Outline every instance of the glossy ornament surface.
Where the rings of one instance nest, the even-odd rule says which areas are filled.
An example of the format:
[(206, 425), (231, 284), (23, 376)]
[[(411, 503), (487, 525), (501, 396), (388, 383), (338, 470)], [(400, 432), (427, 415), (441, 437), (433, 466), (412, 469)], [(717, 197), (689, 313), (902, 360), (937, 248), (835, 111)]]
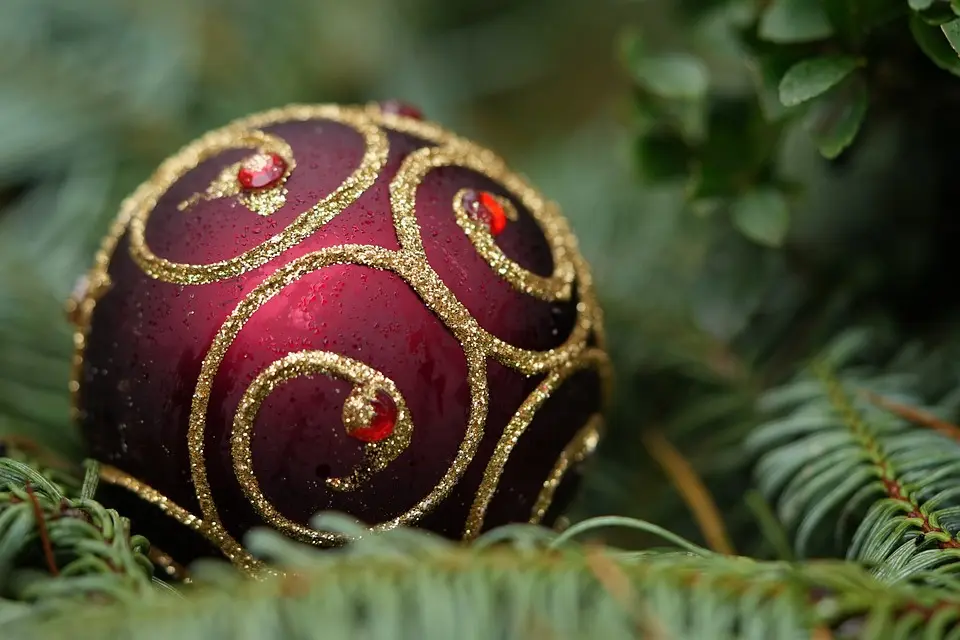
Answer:
[(490, 527), (510, 522), (552, 522), (569, 499), (583, 461), (596, 445), (601, 427), (600, 411), (609, 375), (598, 308), (587, 267), (559, 210), (488, 150), (415, 116), (371, 106), (293, 105), (243, 118), (198, 139), (167, 160), (124, 202), (72, 314), (77, 326), (72, 389), (77, 420), (92, 456), (101, 462), (104, 495), (159, 547), (180, 563), (218, 551), (250, 572), (261, 566), (241, 545), (245, 532), (266, 524), (307, 543), (329, 546), (346, 542), (342, 535), (309, 527), (310, 516), (326, 510), (345, 512), (379, 530), (408, 524), (467, 541)]

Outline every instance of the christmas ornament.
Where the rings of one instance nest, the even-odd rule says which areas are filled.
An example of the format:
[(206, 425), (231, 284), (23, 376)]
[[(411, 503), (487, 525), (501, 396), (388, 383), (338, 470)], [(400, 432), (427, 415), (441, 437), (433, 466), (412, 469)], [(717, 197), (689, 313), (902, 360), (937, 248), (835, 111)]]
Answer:
[(310, 516), (324, 510), (345, 512), (379, 530), (410, 524), (467, 541), (490, 527), (513, 521), (552, 523), (576, 484), (580, 464), (596, 445), (601, 426), (600, 409), (608, 375), (599, 311), (586, 264), (561, 213), (490, 151), (423, 120), (419, 112), (396, 102), (355, 107), (294, 105), (249, 116), (205, 135), (164, 162), (125, 202), (74, 305), (76, 352), (71, 386), (77, 420), (93, 457), (100, 461), (105, 495), (172, 558), (182, 562), (218, 551), (248, 571), (260, 566), (241, 544), (250, 527), (269, 525), (298, 540), (322, 546), (342, 544), (342, 535), (309, 527)]

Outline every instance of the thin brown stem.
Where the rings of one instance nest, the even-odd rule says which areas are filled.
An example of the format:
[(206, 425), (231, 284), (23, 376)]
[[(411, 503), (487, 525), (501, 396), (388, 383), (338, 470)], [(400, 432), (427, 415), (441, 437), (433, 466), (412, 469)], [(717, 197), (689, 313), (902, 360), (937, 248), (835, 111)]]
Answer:
[(31, 503), (34, 515), (37, 523), (39, 536), (48, 568), (53, 576), (59, 576), (59, 570), (56, 564), (51, 542), (41, 506), (30, 483), (25, 484), (25, 490)]
[(709, 547), (715, 551), (733, 556), (735, 552), (716, 504), (703, 482), (692, 466), (678, 450), (660, 432), (654, 431), (643, 434), (643, 442), (649, 453), (660, 465), (678, 491), (694, 517)]

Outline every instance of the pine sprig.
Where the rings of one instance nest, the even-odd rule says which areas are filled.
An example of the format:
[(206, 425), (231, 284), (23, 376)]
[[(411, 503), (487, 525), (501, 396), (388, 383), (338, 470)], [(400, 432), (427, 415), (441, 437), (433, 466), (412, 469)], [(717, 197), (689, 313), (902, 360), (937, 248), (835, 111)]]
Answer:
[[(321, 627), (325, 638), (478, 638), (511, 637), (588, 638), (789, 638), (833, 631), (836, 637), (881, 638), (895, 627), (904, 636), (924, 629), (951, 630), (960, 619), (960, 595), (945, 595), (928, 588), (883, 583), (852, 564), (822, 562), (800, 565), (764, 562), (697, 551), (627, 552), (578, 542), (534, 527), (509, 527), (467, 548), (417, 531), (402, 530), (366, 537), (342, 552), (324, 552), (301, 546), (274, 533), (257, 532), (250, 544), (293, 572), (259, 581), (247, 580), (229, 571), (202, 572), (204, 584), (185, 593), (186, 598), (154, 592), (139, 601), (68, 611), (59, 616), (15, 629), (23, 639), (44, 638), (67, 632), (74, 638), (314, 638)], [(650, 528), (640, 521), (598, 519), (582, 528), (582, 534), (611, 523)], [(351, 528), (347, 520), (326, 518), (322, 525)]]
[[(115, 601), (135, 601), (150, 589), (153, 567), (146, 555), (149, 545), (143, 537), (130, 535), (129, 521), (86, 496), (88, 492), (60, 472), (44, 469), (27, 461), (0, 456), (0, 595), (11, 600), (35, 604), (30, 613), (56, 610), (72, 602), (99, 603)], [(5, 604), (0, 606), (0, 618), (11, 617), (9, 611), (4, 613)]]
[[(864, 334), (849, 334), (834, 345), (834, 352), (820, 359), (791, 383), (768, 393), (763, 402), (775, 416), (753, 433), (747, 445), (763, 453), (757, 466), (758, 483), (768, 496), (777, 497), (780, 517), (787, 526), (795, 528), (795, 541), (799, 553), (829, 548), (831, 527), (835, 538), (851, 542), (846, 557), (866, 563), (879, 578), (893, 583), (934, 569), (947, 573), (954, 572), (960, 552), (957, 530), (960, 444), (943, 433), (911, 423), (876, 401), (876, 397), (895, 397), (899, 404), (921, 406), (921, 400), (910, 393), (910, 371), (868, 370), (852, 366), (842, 368), (843, 361), (863, 347)], [(851, 520), (862, 517), (851, 540), (844, 533)]]

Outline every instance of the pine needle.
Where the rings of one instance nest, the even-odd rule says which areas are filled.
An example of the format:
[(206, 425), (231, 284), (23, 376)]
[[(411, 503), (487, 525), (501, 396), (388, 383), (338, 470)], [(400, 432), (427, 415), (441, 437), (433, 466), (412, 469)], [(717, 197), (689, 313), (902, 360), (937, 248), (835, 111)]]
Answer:
[(642, 435), (643, 442), (652, 457), (659, 463), (678, 491), (694, 517), (706, 542), (712, 550), (729, 555), (734, 555), (735, 551), (715, 502), (704, 484), (692, 466), (674, 446), (658, 431), (652, 431)]

